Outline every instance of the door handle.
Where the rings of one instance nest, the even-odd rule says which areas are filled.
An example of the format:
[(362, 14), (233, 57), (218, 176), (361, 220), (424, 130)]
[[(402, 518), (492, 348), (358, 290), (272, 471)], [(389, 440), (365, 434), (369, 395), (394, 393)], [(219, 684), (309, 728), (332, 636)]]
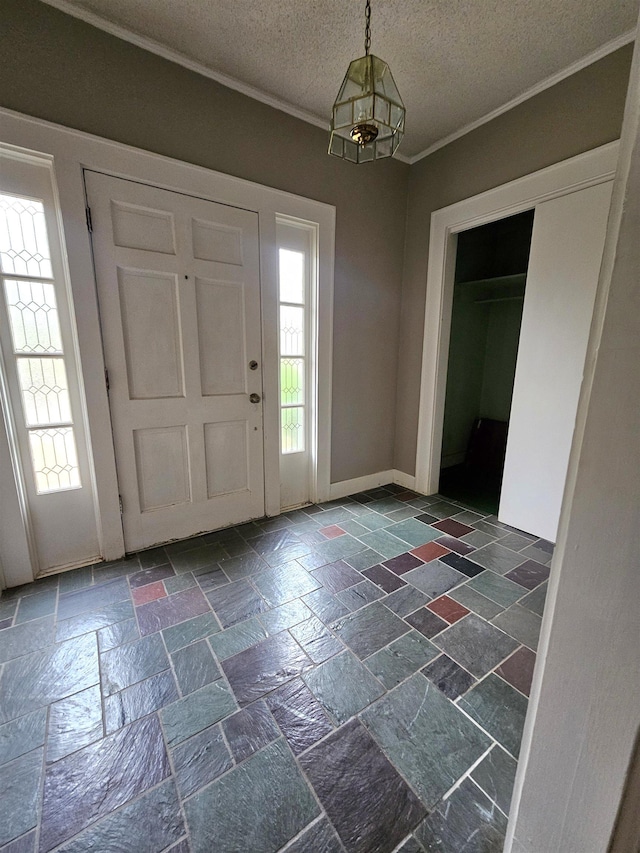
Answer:
[(251, 393), (249, 397), (251, 403), (258, 403), (262, 400), (261, 399), (260, 395), (256, 393)]

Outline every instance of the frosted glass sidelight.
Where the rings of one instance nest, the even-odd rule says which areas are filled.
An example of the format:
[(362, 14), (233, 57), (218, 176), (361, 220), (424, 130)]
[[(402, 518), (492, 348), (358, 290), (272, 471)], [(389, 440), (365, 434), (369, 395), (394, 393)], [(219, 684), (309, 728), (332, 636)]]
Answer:
[(281, 248), (279, 251), (279, 274), (280, 302), (304, 304), (304, 262), (305, 258), (304, 253)]
[(6, 279), (5, 284), (5, 293), (13, 340), (14, 352), (19, 353), (50, 354), (63, 353), (54, 284), (50, 283)]
[(20, 358), (17, 363), (20, 387), (23, 401), (26, 424), (30, 426), (46, 425), (71, 422), (71, 413), (66, 372), (63, 358)]
[(29, 434), (33, 466), (36, 480), (36, 486), (38, 494), (81, 487), (74, 433), (71, 427), (58, 428), (31, 430)]
[(282, 454), (301, 452), (305, 450), (304, 407), (281, 408), (281, 432)]
[(280, 310), (280, 352), (281, 356), (304, 356), (304, 309), (301, 307), (296, 307), (285, 305), (281, 305)]
[(52, 266), (43, 205), (41, 201), (7, 195), (0, 195), (0, 267), (4, 273), (47, 278), (52, 278)]

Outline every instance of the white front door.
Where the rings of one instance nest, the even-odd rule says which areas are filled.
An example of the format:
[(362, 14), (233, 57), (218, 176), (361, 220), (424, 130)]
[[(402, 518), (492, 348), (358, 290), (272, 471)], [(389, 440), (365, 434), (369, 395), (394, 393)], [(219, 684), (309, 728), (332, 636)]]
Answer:
[(264, 485), (262, 407), (262, 372), (258, 214), (154, 187), (87, 171), (85, 175), (93, 231), (92, 237), (126, 549), (130, 551), (237, 523), (264, 515)]
[(507, 524), (555, 542), (566, 478), (606, 231), (613, 182), (606, 182), (536, 205), (517, 360), (500, 505), (498, 518)]

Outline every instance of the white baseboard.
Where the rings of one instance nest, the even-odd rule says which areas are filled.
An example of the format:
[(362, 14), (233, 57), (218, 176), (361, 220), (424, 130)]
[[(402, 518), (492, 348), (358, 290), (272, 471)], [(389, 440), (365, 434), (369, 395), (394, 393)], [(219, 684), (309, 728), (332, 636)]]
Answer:
[(330, 484), (330, 500), (340, 499), (359, 492), (394, 483), (409, 489), (415, 488), (415, 476), (396, 470), (393, 469), (352, 479)]

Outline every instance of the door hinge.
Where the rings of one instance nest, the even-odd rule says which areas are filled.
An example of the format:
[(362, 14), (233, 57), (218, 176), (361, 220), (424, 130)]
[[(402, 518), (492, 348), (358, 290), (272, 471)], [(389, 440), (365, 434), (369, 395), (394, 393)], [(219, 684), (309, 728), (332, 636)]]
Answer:
[(123, 500), (121, 495), (119, 495), (119, 506), (120, 514), (122, 517), (123, 513)]
[(91, 210), (89, 206), (87, 206), (86, 209), (86, 219), (88, 231), (93, 234), (93, 230)]

